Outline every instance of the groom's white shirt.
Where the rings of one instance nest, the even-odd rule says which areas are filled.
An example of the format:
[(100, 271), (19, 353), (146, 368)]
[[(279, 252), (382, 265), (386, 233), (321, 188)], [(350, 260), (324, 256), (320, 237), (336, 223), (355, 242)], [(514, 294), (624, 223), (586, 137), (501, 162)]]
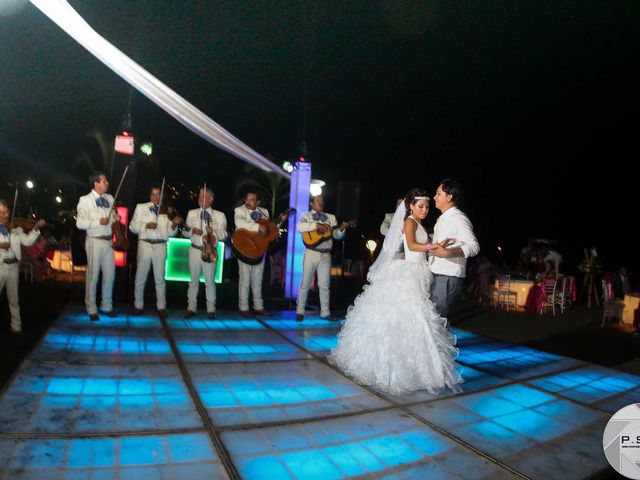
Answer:
[(443, 213), (438, 219), (434, 229), (433, 242), (440, 242), (448, 238), (453, 238), (456, 242), (448, 248), (459, 247), (463, 250), (464, 257), (459, 257), (443, 258), (431, 256), (429, 261), (432, 273), (437, 274), (464, 278), (466, 275), (466, 268), (467, 258), (475, 256), (480, 250), (478, 242), (473, 232), (473, 227), (470, 221), (466, 215), (456, 207), (451, 207)]

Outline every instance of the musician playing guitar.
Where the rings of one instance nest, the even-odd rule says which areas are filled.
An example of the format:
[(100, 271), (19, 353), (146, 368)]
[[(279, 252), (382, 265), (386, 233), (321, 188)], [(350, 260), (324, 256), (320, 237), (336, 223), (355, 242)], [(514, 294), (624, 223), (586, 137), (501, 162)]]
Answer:
[[(249, 306), (249, 293), (251, 289), (253, 296), (253, 309), (256, 314), (264, 316), (268, 316), (269, 312), (264, 309), (262, 294), (262, 285), (264, 270), (264, 257), (256, 264), (249, 264), (244, 262), (238, 257), (239, 274), (238, 295), (238, 303), (240, 314), (245, 317), (251, 317)], [(234, 213), (235, 229), (243, 229), (253, 232), (257, 232), (262, 235), (266, 235), (267, 231), (266, 227), (257, 222), (262, 219), (269, 219), (269, 214), (266, 209), (257, 205), (259, 201), (257, 192), (251, 190), (246, 193), (243, 205), (235, 208)]]
[(314, 274), (317, 270), (320, 295), (321, 317), (333, 321), (338, 319), (330, 313), (330, 280), (332, 239), (343, 240), (348, 223), (344, 222), (337, 228), (338, 223), (334, 215), (324, 212), (324, 199), (321, 194), (312, 198), (310, 204), (311, 210), (301, 216), (297, 226), (298, 231), (302, 233), (316, 231), (320, 234), (327, 234), (332, 231), (332, 235), (326, 240), (312, 247), (306, 246), (303, 263), (303, 277), (297, 300), (296, 321), (302, 321), (304, 317), (307, 295), (313, 279)]

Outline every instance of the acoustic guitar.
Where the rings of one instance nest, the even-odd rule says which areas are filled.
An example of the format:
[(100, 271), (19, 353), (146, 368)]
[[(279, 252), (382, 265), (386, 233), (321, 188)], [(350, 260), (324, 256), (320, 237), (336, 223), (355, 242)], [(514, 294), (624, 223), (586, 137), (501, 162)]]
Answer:
[[(327, 231), (323, 233), (319, 233), (318, 231), (313, 231), (303, 232), (302, 235), (303, 242), (307, 248), (313, 248), (327, 240), (332, 238), (333, 234), (333, 231), (340, 228), (341, 224), (339, 224), (336, 226), (331, 228)], [(357, 225), (357, 220), (352, 220), (347, 223), (347, 228), (353, 227)]]
[(265, 218), (258, 219), (256, 223), (265, 227), (266, 231), (264, 234), (257, 232), (253, 232), (246, 229), (237, 229), (233, 234), (231, 240), (232, 249), (236, 257), (245, 263), (252, 265), (260, 263), (270, 244), (280, 236), (280, 227), (290, 214), (297, 211), (293, 208), (289, 208), (278, 216), (273, 222)]

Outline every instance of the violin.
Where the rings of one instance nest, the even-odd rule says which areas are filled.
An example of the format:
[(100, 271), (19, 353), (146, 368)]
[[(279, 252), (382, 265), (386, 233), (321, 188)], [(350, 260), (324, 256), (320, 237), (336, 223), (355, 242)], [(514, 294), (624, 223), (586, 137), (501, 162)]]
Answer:
[(128, 251), (130, 244), (127, 234), (127, 228), (123, 223), (118, 220), (112, 223), (111, 227), (113, 236), (112, 248), (117, 251)]
[[(27, 233), (34, 228), (38, 221), (34, 218), (15, 217), (7, 226), (10, 229), (16, 228), (20, 227)], [(48, 223), (44, 223), (39, 226), (40, 229), (43, 225), (44, 226), (51, 228), (54, 226)]]
[[(129, 240), (127, 234), (127, 227), (120, 221), (118, 216), (115, 216), (116, 220), (112, 223), (111, 227), (113, 235), (112, 248), (117, 251), (127, 251), (129, 248)], [(109, 213), (107, 216), (110, 217), (114, 212), (119, 194), (120, 191), (130, 166), (128, 164), (125, 169), (113, 199)]]
[(159, 215), (166, 215), (169, 220), (176, 225), (182, 224), (183, 220), (178, 211), (171, 205), (165, 204), (161, 204), (159, 211)]
[(212, 220), (206, 220), (206, 226), (207, 232), (202, 236), (203, 247), (201, 258), (203, 262), (210, 263), (217, 261), (218, 256), (217, 251), (217, 240), (216, 236), (212, 233), (208, 232)]

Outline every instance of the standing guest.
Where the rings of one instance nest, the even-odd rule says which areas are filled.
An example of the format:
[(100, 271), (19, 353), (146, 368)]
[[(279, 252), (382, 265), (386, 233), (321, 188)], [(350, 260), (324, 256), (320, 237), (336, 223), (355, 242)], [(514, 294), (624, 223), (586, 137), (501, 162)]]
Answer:
[[(303, 321), (304, 317), (308, 291), (313, 280), (314, 275), (317, 271), (320, 294), (321, 318), (336, 321), (336, 317), (331, 314), (330, 307), (330, 282), (332, 238), (329, 238), (315, 247), (306, 247), (304, 252), (302, 281), (297, 300), (296, 321)], [(312, 231), (316, 231), (321, 234), (327, 234), (333, 230), (332, 236), (335, 240), (342, 240), (345, 235), (345, 230), (348, 224), (344, 222), (337, 228), (338, 224), (336, 218), (333, 214), (324, 212), (324, 199), (321, 194), (312, 198), (310, 204), (311, 210), (301, 216), (297, 226), (298, 231), (302, 233)]]
[[(381, 225), (380, 226), (380, 233), (384, 236), (386, 236), (388, 232), (389, 228), (395, 212), (390, 212), (392, 213), (386, 213), (383, 221)], [(402, 197), (398, 197), (396, 203), (396, 207), (401, 204), (404, 200), (404, 198)]]
[(115, 257), (112, 245), (112, 225), (115, 221), (119, 221), (119, 215), (112, 215), (113, 197), (107, 193), (109, 186), (105, 173), (97, 172), (88, 178), (92, 190), (87, 195), (80, 197), (77, 207), (76, 225), (78, 229), (86, 231), (85, 247), (87, 258), (87, 264), (85, 286), (85, 305), (91, 321), (98, 321), (99, 317), (96, 302), (96, 288), (101, 271), (102, 273), (102, 287), (101, 310), (109, 317), (118, 316), (113, 309), (112, 295), (115, 276)]
[(628, 294), (632, 293), (632, 286), (627, 268), (625, 266), (621, 266), (617, 272), (612, 275), (611, 280), (614, 296), (618, 298), (623, 298)]
[(214, 239), (212, 247), (215, 252), (218, 241), (224, 241), (227, 237), (227, 220), (223, 212), (213, 209), (212, 205), (215, 197), (212, 189), (200, 189), (198, 201), (199, 207), (189, 211), (186, 220), (186, 229), (183, 233), (187, 237), (191, 238), (191, 247), (189, 254), (190, 281), (188, 291), (188, 305), (184, 318), (193, 318), (197, 309), (197, 302), (201, 272), (204, 276), (205, 286), (207, 315), (209, 319), (216, 319), (216, 294), (215, 279), (216, 263), (223, 260), (204, 261), (203, 256), (205, 245), (202, 239), (207, 235), (214, 235)]
[(6, 288), (6, 293), (9, 306), (11, 321), (11, 328), (12, 332), (18, 335), (22, 335), (22, 325), (20, 313), (19, 294), (19, 270), (18, 266), (22, 256), (22, 246), (28, 247), (34, 244), (40, 234), (40, 228), (45, 224), (44, 220), (38, 220), (29, 234), (25, 234), (21, 227), (13, 228), (9, 225), (10, 217), (10, 212), (8, 204), (3, 200), (0, 199), (0, 294)]
[(554, 249), (549, 249), (547, 253), (543, 258), (543, 262), (551, 261), (553, 264), (556, 277), (560, 274), (560, 265), (563, 260), (561, 254)]
[[(433, 241), (436, 245), (430, 252), (430, 266), (435, 278), (431, 290), (434, 303), (439, 314), (444, 317), (448, 317), (451, 306), (463, 290), (467, 259), (478, 254), (479, 250), (479, 245), (474, 233), (472, 225), (468, 218), (458, 207), (462, 199), (462, 189), (456, 181), (451, 179), (444, 179), (438, 187), (434, 199), (435, 207), (442, 212), (434, 228)], [(445, 248), (436, 244), (451, 238), (455, 243)]]
[[(253, 308), (256, 313), (263, 316), (268, 316), (269, 312), (265, 310), (262, 295), (262, 286), (265, 262), (264, 257), (260, 262), (254, 265), (248, 264), (238, 259), (239, 274), (238, 293), (238, 303), (240, 314), (245, 317), (250, 317), (249, 304), (249, 294), (251, 289), (253, 296)], [(236, 229), (244, 229), (253, 232), (266, 233), (265, 227), (256, 222), (262, 219), (269, 219), (269, 214), (266, 209), (258, 205), (259, 199), (256, 191), (248, 191), (245, 196), (244, 204), (234, 209), (234, 221)]]
[(135, 281), (134, 308), (134, 316), (142, 313), (144, 306), (144, 290), (150, 268), (153, 265), (153, 271), (156, 294), (156, 304), (158, 315), (162, 318), (166, 318), (166, 301), (165, 268), (168, 238), (176, 235), (178, 226), (182, 221), (179, 216), (174, 217), (173, 221), (168, 218), (167, 214), (160, 214), (161, 190), (159, 186), (153, 186), (150, 191), (150, 201), (138, 204), (135, 209), (129, 228), (133, 233), (138, 235), (137, 266)]

